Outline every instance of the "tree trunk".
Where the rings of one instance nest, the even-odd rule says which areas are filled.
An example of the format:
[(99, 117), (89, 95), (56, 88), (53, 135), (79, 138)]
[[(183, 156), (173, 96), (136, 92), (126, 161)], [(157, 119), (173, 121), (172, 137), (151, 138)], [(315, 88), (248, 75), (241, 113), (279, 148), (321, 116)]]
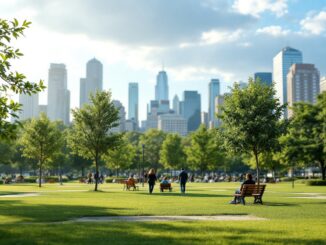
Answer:
[(41, 180), (42, 176), (42, 162), (40, 162), (39, 171), (39, 187), (43, 186), (42, 185), (42, 178)]
[(81, 171), (82, 176), (80, 177), (84, 177), (85, 175), (85, 168), (83, 167), (82, 166)]
[(95, 187), (94, 191), (97, 191), (98, 189), (98, 178), (99, 174), (98, 167), (98, 155), (96, 155), (95, 162), (96, 168), (95, 179), (94, 177), (95, 181)]
[(320, 161), (320, 164), (322, 176), (322, 180), (325, 180), (326, 178), (326, 168), (325, 161)]
[(64, 184), (62, 182), (62, 174), (61, 163), (59, 166), (59, 181), (60, 185)]
[(116, 168), (116, 178), (118, 178), (119, 170), (120, 169)]
[(259, 163), (258, 154), (256, 150), (254, 150), (255, 159), (256, 163), (256, 169), (257, 181), (258, 187), (260, 183), (260, 178)]

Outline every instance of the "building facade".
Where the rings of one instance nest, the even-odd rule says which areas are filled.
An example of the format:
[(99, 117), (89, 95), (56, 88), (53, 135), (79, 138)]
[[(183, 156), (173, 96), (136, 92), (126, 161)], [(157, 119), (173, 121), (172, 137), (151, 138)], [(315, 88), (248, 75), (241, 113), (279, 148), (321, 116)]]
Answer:
[(27, 95), (29, 94), (20, 94), (19, 97), (19, 102), (22, 106), (21, 105), (21, 110), (18, 115), (19, 115), (19, 119), (20, 121), (38, 117), (39, 113), (39, 95), (37, 94)]
[(181, 136), (185, 136), (187, 133), (187, 120), (182, 117), (182, 116), (174, 114), (163, 114), (158, 116), (158, 129), (164, 131), (162, 132), (171, 133), (177, 133), (181, 135)]
[(169, 100), (169, 96), (168, 81), (168, 77), (166, 72), (164, 71), (160, 71), (157, 76), (155, 90), (155, 100), (159, 101), (162, 100)]
[(289, 106), (288, 115), (290, 118), (293, 114), (291, 108), (295, 102), (299, 102), (301, 101), (305, 102), (316, 103), (317, 97), (319, 93), (320, 89), (320, 75), (318, 69), (317, 70), (313, 64), (293, 64), (290, 68), (287, 77), (287, 88), (288, 108)]
[(124, 132), (125, 130), (125, 124), (126, 120), (125, 118), (126, 116), (125, 109), (122, 103), (118, 100), (113, 100), (112, 102), (114, 106), (119, 112), (118, 114), (119, 118), (118, 122), (118, 126), (115, 127), (111, 129), (111, 132), (116, 133)]
[(184, 91), (183, 96), (183, 100), (182, 115), (187, 121), (187, 131), (189, 132), (197, 130), (201, 123), (201, 98), (200, 94), (196, 91)]
[(257, 81), (257, 79), (260, 79), (261, 82), (269, 86), (272, 86), (272, 73), (270, 72), (258, 72), (254, 74), (254, 80)]
[(215, 105), (215, 99), (219, 94), (220, 96), (220, 83), (219, 79), (211, 79), (209, 86), (208, 111), (208, 121), (213, 124), (215, 125), (217, 120), (216, 121), (215, 112), (216, 103)]
[(56, 64), (52, 63), (50, 65), (48, 81), (48, 101), (47, 114), (50, 120), (62, 120), (65, 125), (68, 125), (70, 122), (70, 92), (67, 88), (67, 72), (65, 64)]
[(139, 105), (139, 92), (138, 83), (129, 83), (128, 92), (128, 119), (133, 121), (136, 122), (138, 128), (138, 124), (139, 117), (138, 119)]
[(326, 77), (322, 77), (320, 81), (320, 93), (321, 93), (325, 91), (326, 91)]
[(179, 115), (181, 114), (180, 107), (180, 101), (178, 96), (176, 94), (173, 99), (173, 110), (175, 114)]
[(217, 127), (220, 127), (222, 123), (222, 120), (219, 118), (218, 117), (219, 116), (222, 114), (222, 107), (224, 103), (225, 95), (220, 95), (216, 97), (215, 102), (216, 104), (215, 113), (217, 117)]
[[(298, 50), (290, 47), (284, 47), (273, 59), (273, 79), (275, 83), (276, 95), (276, 97), (280, 99), (280, 104), (284, 104), (288, 102), (287, 95), (287, 75), (291, 66), (294, 64), (301, 64), (303, 59), (301, 51)], [(284, 115), (285, 118), (287, 118), (287, 110), (285, 110)]]

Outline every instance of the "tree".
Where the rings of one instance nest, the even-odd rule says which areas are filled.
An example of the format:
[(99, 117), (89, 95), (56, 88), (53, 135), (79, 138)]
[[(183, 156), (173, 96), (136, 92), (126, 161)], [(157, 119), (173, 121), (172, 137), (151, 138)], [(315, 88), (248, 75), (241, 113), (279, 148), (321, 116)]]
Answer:
[(10, 45), (13, 38), (16, 39), (23, 35), (26, 28), (30, 26), (31, 22), (25, 21), (20, 25), (18, 21), (15, 19), (11, 21), (0, 19), (0, 81), (1, 79), (0, 88), (0, 139), (11, 139), (16, 137), (16, 129), (20, 122), (11, 123), (7, 120), (10, 115), (15, 118), (18, 118), (17, 113), (20, 109), (20, 104), (10, 99), (8, 95), (12, 92), (18, 94), (30, 94), (39, 92), (45, 88), (42, 80), (37, 84), (26, 81), (26, 76), (16, 71), (11, 71), (11, 62), (16, 59), (19, 59), (23, 54), (17, 49)]
[(167, 168), (172, 169), (181, 168), (183, 165), (185, 161), (185, 155), (182, 143), (182, 138), (177, 134), (168, 134), (164, 141), (163, 140), (162, 148), (160, 152), (160, 161), (166, 169)]
[(156, 129), (149, 129), (145, 134), (141, 135), (140, 140), (140, 148), (143, 144), (144, 146), (144, 155), (145, 165), (147, 162), (147, 165), (157, 169), (160, 165), (160, 151), (164, 140), (166, 136), (164, 132)]
[[(99, 176), (99, 165), (102, 155), (109, 151), (108, 150), (116, 148), (120, 142), (120, 134), (114, 134), (109, 130), (118, 125), (118, 121), (119, 119), (118, 112), (111, 100), (111, 93), (105, 91), (101, 92), (97, 91), (94, 95), (90, 94), (90, 104), (86, 104), (81, 108), (72, 110), (74, 120), (72, 128), (69, 130), (68, 143), (74, 154), (93, 160), (95, 165), (96, 175)], [(97, 191), (98, 185), (98, 181), (95, 181), (95, 191)]]
[(118, 178), (118, 173), (119, 169), (126, 169), (130, 167), (133, 159), (136, 154), (136, 148), (129, 143), (125, 137), (123, 137), (121, 142), (119, 146), (113, 149), (109, 149), (107, 153), (105, 153), (104, 157), (104, 161), (106, 162), (108, 167), (116, 170), (116, 175)]
[(222, 134), (225, 141), (226, 148), (230, 151), (240, 153), (253, 154), (255, 158), (258, 184), (259, 184), (260, 173), (259, 168), (259, 156), (261, 153), (270, 151), (274, 148), (281, 133), (281, 127), (279, 127), (279, 120), (285, 108), (285, 105), (280, 105), (279, 99), (274, 98), (275, 92), (273, 86), (269, 86), (262, 84), (259, 80), (255, 81), (251, 78), (249, 78), (249, 83), (247, 87), (242, 90), (239, 85), (235, 83), (230, 94), (225, 96), (225, 100), (222, 112), (221, 118), (223, 122), (222, 127)]
[(56, 123), (50, 121), (45, 114), (42, 113), (38, 119), (33, 119), (24, 125), (24, 131), (21, 138), (19, 143), (23, 146), (23, 156), (27, 158), (33, 159), (38, 161), (39, 175), (39, 187), (41, 187), (42, 172), (44, 164), (50, 162), (53, 158), (60, 150), (63, 144), (62, 133), (58, 128)]
[(187, 157), (187, 162), (191, 164), (193, 169), (198, 169), (202, 172), (211, 169), (216, 169), (217, 165), (222, 162), (222, 158), (221, 149), (216, 138), (215, 132), (211, 130), (207, 130), (207, 128), (202, 124), (198, 129), (189, 136), (191, 140), (190, 146), (185, 149)]

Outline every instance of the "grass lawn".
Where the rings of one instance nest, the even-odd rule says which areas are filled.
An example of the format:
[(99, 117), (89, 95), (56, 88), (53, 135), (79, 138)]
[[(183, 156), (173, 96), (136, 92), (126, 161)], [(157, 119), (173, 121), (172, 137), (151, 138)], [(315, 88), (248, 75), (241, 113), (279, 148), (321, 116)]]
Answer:
[[(121, 184), (108, 184), (100, 185), (100, 192), (92, 192), (93, 185), (73, 183), (67, 183), (62, 186), (55, 184), (48, 184), (41, 188), (33, 184), (0, 185), (0, 244), (149, 244), (326, 244), (326, 187), (316, 187), (297, 184), (293, 190), (290, 183), (268, 184), (263, 200), (265, 205), (252, 205), (253, 198), (246, 198), (247, 206), (228, 204), (234, 191), (240, 183), (196, 183), (187, 185), (188, 193), (180, 196), (176, 183), (172, 193), (167, 192), (159, 193), (157, 184), (154, 194), (148, 195), (146, 185), (138, 191), (122, 191)], [(76, 218), (90, 216), (149, 215), (217, 215), (220, 214), (248, 214), (268, 219), (263, 221), (236, 221), (134, 222), (74, 223), (67, 222), (59, 223), (51, 223), (71, 220)], [(37, 196), (30, 196), (6, 197), (5, 195), (21, 194), (24, 193), (37, 193)], [(295, 198), (297, 197), (311, 197), (309, 198)]]

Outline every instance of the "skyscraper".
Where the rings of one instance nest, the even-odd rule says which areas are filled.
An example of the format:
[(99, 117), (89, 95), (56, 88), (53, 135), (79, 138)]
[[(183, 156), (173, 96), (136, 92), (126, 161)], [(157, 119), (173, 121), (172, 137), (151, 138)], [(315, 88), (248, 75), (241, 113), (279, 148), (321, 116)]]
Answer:
[(179, 115), (181, 114), (180, 111), (180, 101), (178, 96), (176, 94), (173, 99), (173, 110), (175, 114)]
[[(302, 55), (301, 51), (295, 49), (290, 47), (284, 47), (273, 59), (273, 79), (275, 83), (276, 95), (276, 97), (280, 99), (280, 104), (284, 104), (288, 102), (287, 95), (287, 75), (289, 71), (289, 68), (294, 64), (298, 64), (302, 63)], [(287, 111), (286, 110), (283, 117), (287, 118)]]
[(157, 79), (155, 89), (155, 100), (159, 101), (162, 100), (169, 100), (168, 82), (168, 80), (167, 73), (164, 71), (160, 71), (157, 76)]
[(119, 112), (118, 114), (119, 118), (118, 122), (118, 126), (115, 127), (111, 129), (111, 132), (117, 133), (126, 131), (125, 130), (125, 115), (126, 115), (124, 106), (122, 104), (119, 100), (113, 100), (112, 102), (114, 106), (118, 111)]
[(183, 98), (183, 109), (182, 107), (183, 116), (187, 121), (187, 128), (188, 132), (193, 131), (194, 131), (200, 126), (201, 120), (201, 98), (200, 94), (196, 91), (184, 91)]
[(67, 88), (67, 72), (66, 68), (64, 64), (57, 64), (51, 63), (50, 65), (48, 83), (48, 101), (47, 114), (50, 120), (62, 120), (65, 125), (69, 124), (70, 110), (70, 92)]
[(20, 94), (19, 97), (19, 103), (22, 105), (21, 110), (19, 113), (19, 120), (24, 120), (37, 117), (39, 113), (39, 104), (38, 106), (39, 100), (39, 95), (37, 94), (27, 95), (29, 94)]
[(269, 86), (273, 85), (272, 84), (272, 73), (270, 72), (258, 72), (254, 74), (254, 78), (255, 82), (258, 78), (260, 79), (262, 83), (264, 83)]
[(320, 93), (324, 92), (325, 90), (326, 92), (326, 77), (322, 77), (320, 80)]
[(102, 91), (103, 89), (103, 66), (101, 62), (94, 58), (90, 60), (89, 60), (86, 65), (86, 78), (81, 78), (80, 81), (80, 106), (81, 106), (85, 103), (89, 103), (89, 96), (92, 92), (93, 95), (96, 91)]
[(303, 101), (305, 102), (316, 103), (317, 97), (319, 93), (320, 89), (320, 75), (318, 71), (313, 64), (293, 64), (290, 68), (289, 72), (287, 76), (287, 96), (290, 108), (288, 112), (289, 117), (293, 116), (291, 108), (295, 102)]
[(216, 118), (215, 115), (215, 109), (216, 105), (215, 103), (215, 99), (220, 93), (220, 84), (219, 79), (211, 79), (209, 86), (208, 111), (208, 121), (213, 123), (215, 125)]
[(138, 112), (139, 96), (138, 83), (129, 83), (128, 96), (128, 119), (130, 120), (134, 120), (137, 126), (138, 126)]

